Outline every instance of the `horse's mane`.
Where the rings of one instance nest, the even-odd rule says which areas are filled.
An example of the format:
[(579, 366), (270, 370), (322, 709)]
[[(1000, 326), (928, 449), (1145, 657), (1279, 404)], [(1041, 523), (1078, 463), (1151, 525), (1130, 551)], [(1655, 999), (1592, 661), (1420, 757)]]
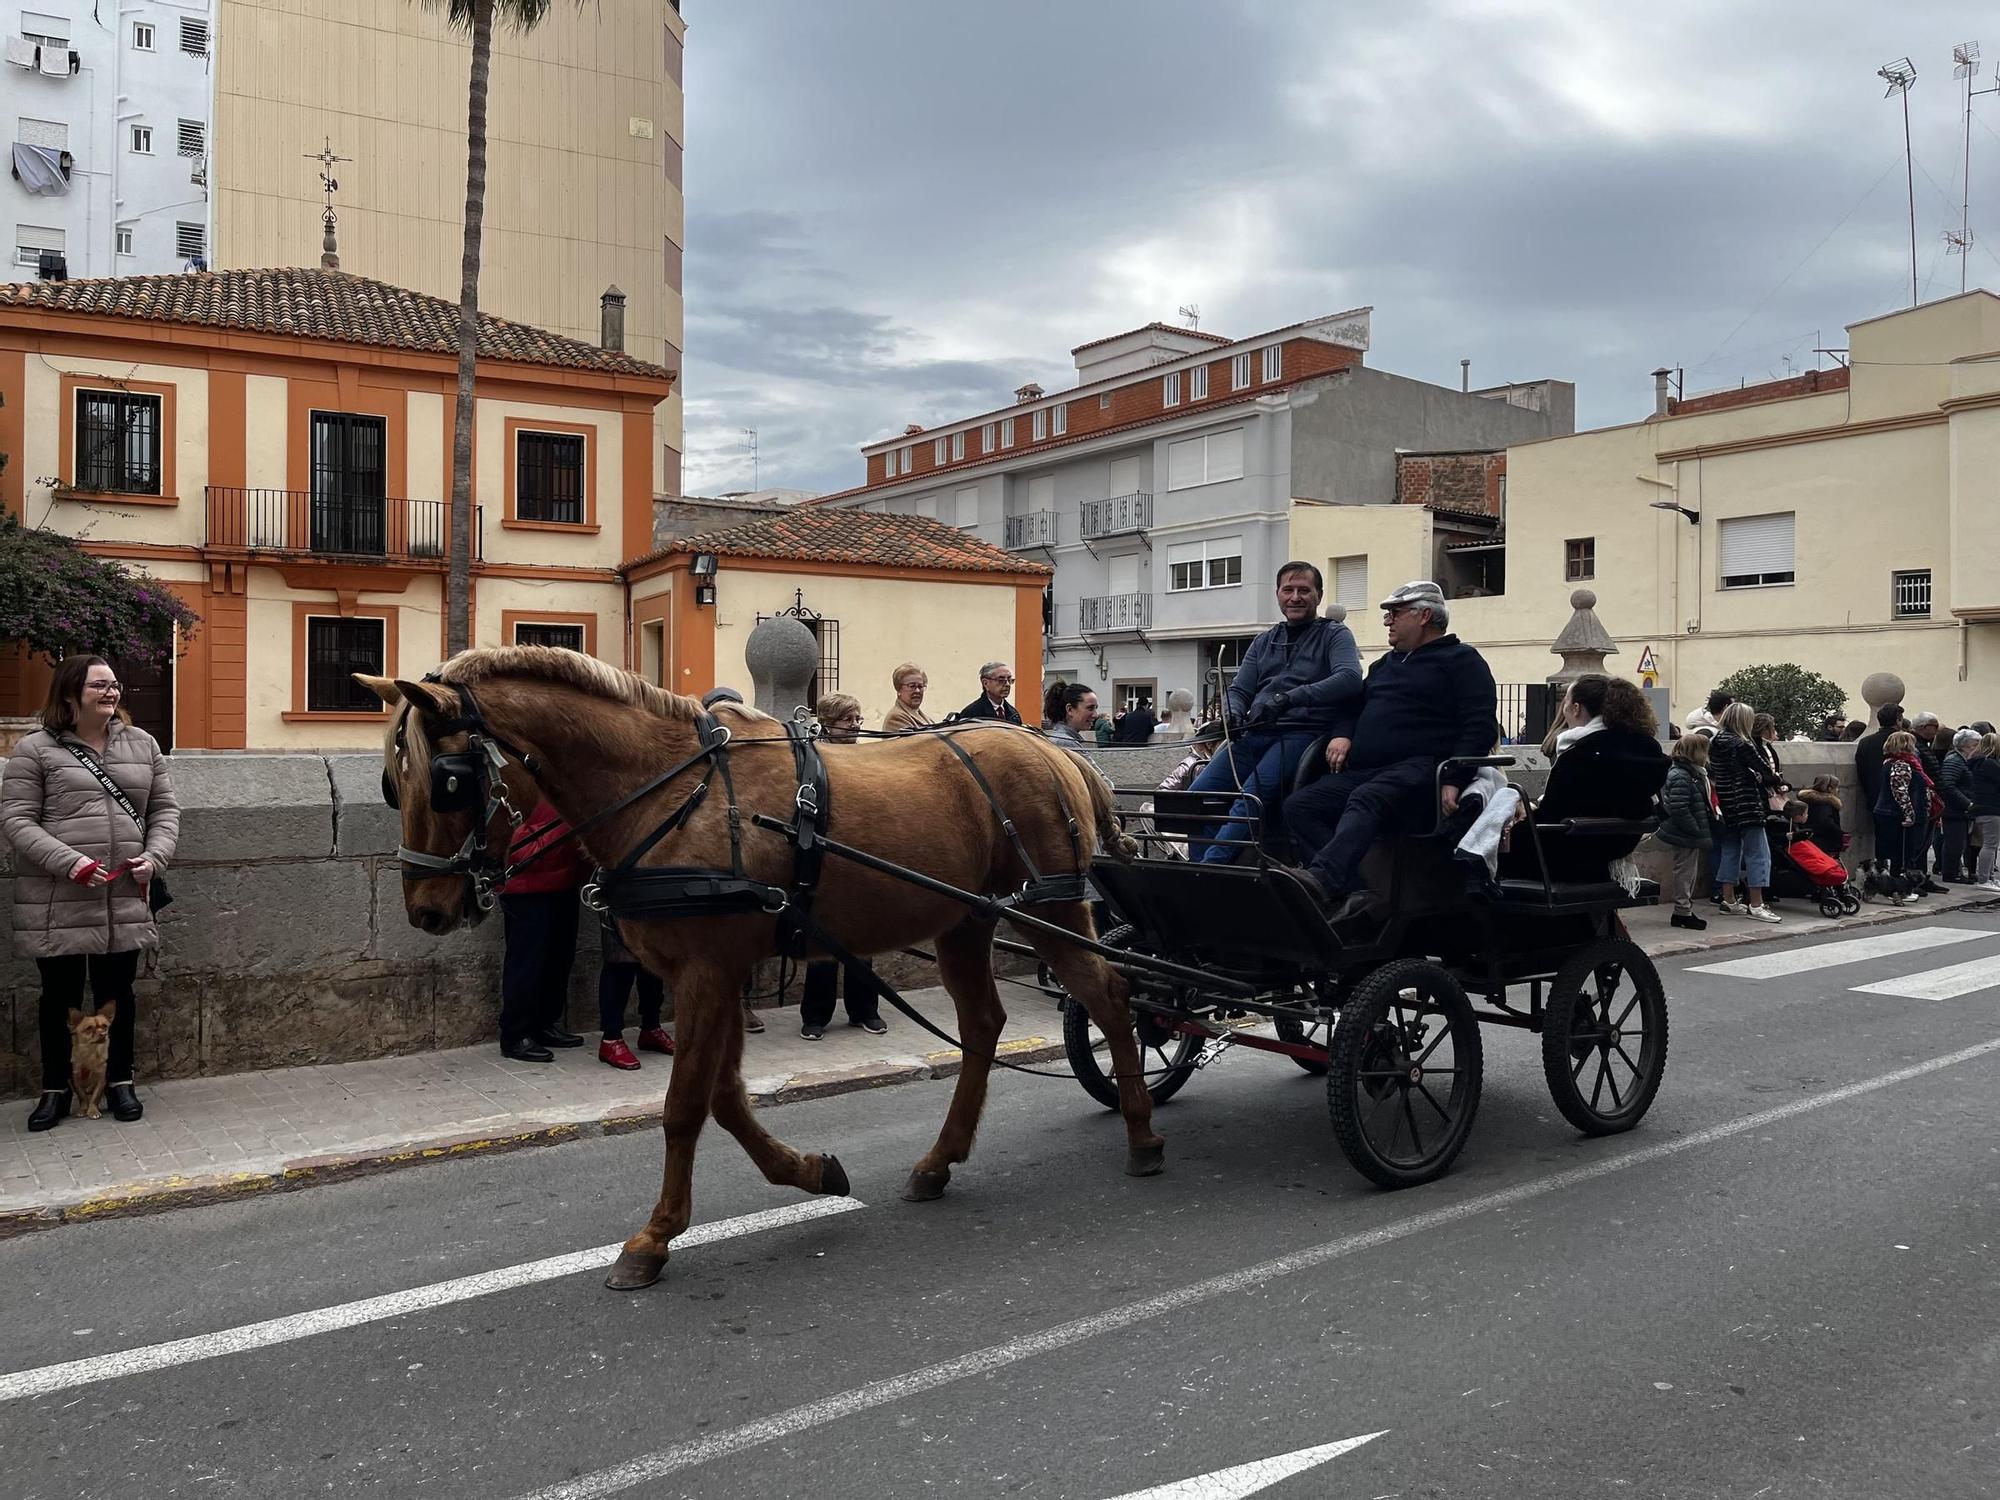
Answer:
[[(636, 674), (574, 651), (538, 646), (469, 649), (451, 658), (437, 672), (443, 683), (473, 686), (500, 677), (523, 677), (564, 684), (602, 699), (642, 709), (658, 717), (693, 723), (704, 709), (700, 699), (659, 688)], [(769, 716), (744, 705), (722, 702), (713, 711), (761, 721)]]

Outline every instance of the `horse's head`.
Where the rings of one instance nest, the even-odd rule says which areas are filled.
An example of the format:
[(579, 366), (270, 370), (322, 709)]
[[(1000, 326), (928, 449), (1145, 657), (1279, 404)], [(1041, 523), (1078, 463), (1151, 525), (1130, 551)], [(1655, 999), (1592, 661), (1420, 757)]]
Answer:
[(497, 878), (505, 867), (515, 824), (540, 799), (531, 779), (519, 765), (519, 754), (498, 741), (468, 691), (442, 682), (412, 682), (356, 674), (356, 679), (396, 711), (384, 741), (383, 799), (401, 814), (402, 842), (399, 850), (406, 909), (411, 924), (439, 936), (466, 922), (479, 923), (491, 907)]

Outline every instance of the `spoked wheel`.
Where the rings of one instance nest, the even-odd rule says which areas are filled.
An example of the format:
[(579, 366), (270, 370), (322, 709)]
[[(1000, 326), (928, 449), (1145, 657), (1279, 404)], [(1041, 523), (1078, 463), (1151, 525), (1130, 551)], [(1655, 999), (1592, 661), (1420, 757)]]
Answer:
[(1844, 908), (1841, 898), (1834, 894), (1823, 894), (1817, 898), (1818, 910), (1823, 917), (1834, 918), (1844, 914)]
[(1468, 1138), (1480, 1097), (1483, 1054), (1478, 1023), (1463, 989), (1447, 971), (1425, 960), (1396, 960), (1367, 976), (1345, 1000), (1334, 1028), (1328, 1084), (1329, 1108), (1336, 1137), (1353, 1166), (1381, 1187), (1400, 1188), (1427, 1183), (1444, 1174)]
[(1608, 1135), (1630, 1130), (1645, 1115), (1661, 1083), (1669, 1043), (1665, 993), (1656, 968), (1642, 950), (1627, 940), (1605, 939), (1591, 943), (1565, 963), (1553, 979), (1543, 1014), (1543, 1068), (1556, 1106), (1571, 1124), (1588, 1135)]
[[(1163, 1103), (1180, 1090), (1195, 1071), (1195, 1060), (1204, 1044), (1201, 1037), (1170, 1032), (1163, 1021), (1150, 1015), (1134, 1013), (1134, 1029), (1147, 1090), (1155, 1105)], [(1079, 1001), (1063, 996), (1063, 1033), (1067, 1057), (1080, 1084), (1093, 1099), (1111, 1110), (1120, 1106), (1107, 1037)], [(1134, 931), (1126, 924), (1108, 931), (1101, 940), (1108, 947), (1124, 946)]]
[(1843, 889), (1839, 896), (1841, 915), (1853, 915), (1859, 912), (1862, 904), (1860, 898), (1854, 894), (1851, 889)]
[[(1330, 1046), (1329, 1026), (1321, 1024), (1309, 1026), (1293, 1018), (1278, 1018), (1274, 1024), (1278, 1039), (1295, 1044), (1310, 1044), (1326, 1047)], [(1328, 1072), (1328, 1064), (1323, 1061), (1293, 1056), (1292, 1060), (1308, 1075), (1321, 1076)]]

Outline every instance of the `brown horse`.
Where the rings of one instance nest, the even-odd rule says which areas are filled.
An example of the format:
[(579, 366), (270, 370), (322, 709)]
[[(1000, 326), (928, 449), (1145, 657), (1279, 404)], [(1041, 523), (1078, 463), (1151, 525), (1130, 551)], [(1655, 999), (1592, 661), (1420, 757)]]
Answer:
[[(467, 751), (467, 698), (487, 731), (511, 751), (497, 777), (513, 807), (524, 813), (544, 797), (576, 825), (698, 752), (700, 704), (573, 651), (523, 647), (465, 651), (423, 683), (358, 678), (397, 711), (386, 744), (385, 785), (397, 791), (405, 848), (441, 861), (467, 846), (485, 806), (450, 812), (432, 806), (431, 758)], [(691, 1172), (698, 1134), (711, 1112), (773, 1184), (844, 1196), (849, 1181), (835, 1156), (799, 1153), (775, 1139), (757, 1121), (743, 1087), (740, 998), (755, 962), (777, 952), (778, 916), (761, 912), (618, 923), (624, 943), (672, 990), (677, 1046), (664, 1108), (664, 1189), (646, 1226), (626, 1243), (606, 1282), (619, 1290), (653, 1283), (690, 1218)], [(1027, 873), (994, 805), (937, 734), (821, 747), (830, 791), (827, 836), (964, 891), (993, 896), (1020, 890)], [(934, 939), (940, 975), (955, 1004), (964, 1061), (941, 1133), (909, 1175), (905, 1198), (936, 1199), (970, 1151), (1004, 1017), (992, 970), (993, 919), (962, 903), (836, 857), (828, 857), (813, 915), (828, 935), (856, 954), (875, 954)], [(957, 744), (976, 762), (1038, 871), (1071, 873), (1098, 847), (1129, 857), (1103, 780), (1082, 760), (1025, 729), (986, 724), (957, 733)], [(751, 823), (757, 813), (791, 820), (797, 794), (794, 759), (779, 720), (726, 703), (714, 712), (730, 733), (729, 771), (740, 812), (743, 870), (754, 880), (790, 888), (795, 854), (787, 838)], [(1127, 1172), (1150, 1176), (1164, 1165), (1121, 977), (1087, 948), (1024, 927), (1026, 938), (1108, 1037), (1128, 1136)], [(704, 762), (581, 835), (587, 853), (601, 866), (612, 867), (684, 803), (708, 770)], [(730, 801), (715, 776), (691, 817), (642, 856), (646, 866), (730, 868)], [(469, 878), (405, 863), (405, 902), (411, 924), (439, 934), (482, 914)], [(1082, 899), (1023, 906), (1027, 912), (1087, 938), (1093, 922)], [(498, 810), (485, 835), (503, 855), (510, 828)]]

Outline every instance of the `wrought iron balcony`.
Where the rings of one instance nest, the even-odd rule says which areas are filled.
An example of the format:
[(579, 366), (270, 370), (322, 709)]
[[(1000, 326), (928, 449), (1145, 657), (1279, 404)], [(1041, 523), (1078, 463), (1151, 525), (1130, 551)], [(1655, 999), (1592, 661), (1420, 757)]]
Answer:
[(1084, 503), (1081, 509), (1081, 536), (1087, 540), (1142, 533), (1151, 530), (1154, 498), (1147, 492), (1137, 492)]
[(1038, 548), (1053, 548), (1057, 541), (1057, 514), (1052, 511), (1040, 511), (1005, 517), (1004, 545), (1007, 550), (1024, 550)]
[[(450, 505), (445, 502), (314, 493), (306, 491), (211, 486), (206, 490), (206, 545), (209, 549), (295, 557), (325, 557), (442, 565), (447, 557)], [(473, 508), (472, 556), (483, 557), (483, 507)]]
[(1152, 595), (1136, 592), (1082, 597), (1079, 601), (1079, 633), (1085, 636), (1142, 632), (1150, 628), (1152, 623)]

